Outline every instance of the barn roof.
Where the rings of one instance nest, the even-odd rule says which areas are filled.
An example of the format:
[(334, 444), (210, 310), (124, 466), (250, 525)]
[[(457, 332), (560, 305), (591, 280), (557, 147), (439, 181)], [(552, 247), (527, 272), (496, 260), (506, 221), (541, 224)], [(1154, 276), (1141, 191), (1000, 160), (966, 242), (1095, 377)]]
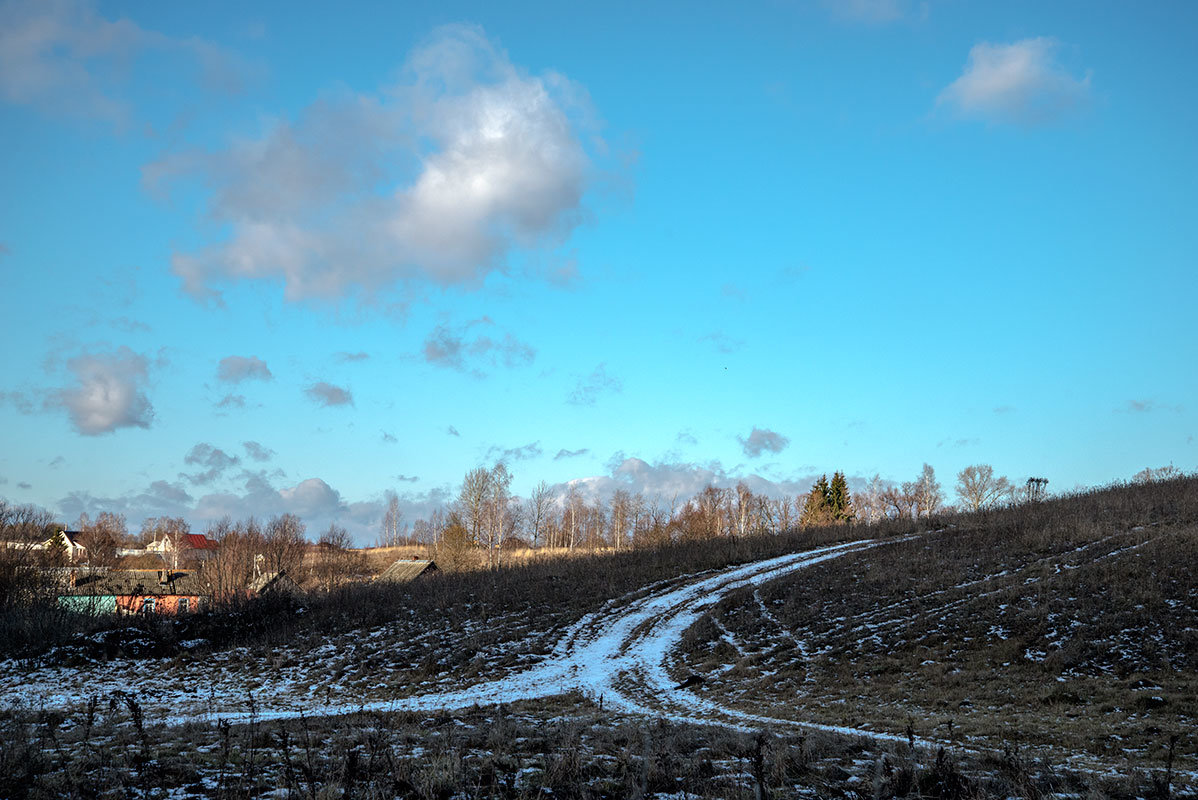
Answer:
[(393, 563), (376, 578), (380, 581), (402, 583), (407, 582), (427, 573), (435, 572), (439, 569), (434, 562), (430, 560), (399, 559)]
[(249, 584), (247, 588), (253, 594), (259, 594), (275, 592), (294, 593), (302, 591), (300, 586), (284, 571), (278, 572), (269, 572), (256, 576)]
[(185, 534), (186, 546), (192, 549), (202, 550), (219, 549), (219, 543), (208, 538), (203, 534)]
[(104, 573), (77, 576), (74, 587), (66, 590), (66, 594), (81, 596), (151, 596), (184, 595), (195, 596), (211, 594), (209, 588), (197, 573), (177, 571), (138, 570), (115, 570)]

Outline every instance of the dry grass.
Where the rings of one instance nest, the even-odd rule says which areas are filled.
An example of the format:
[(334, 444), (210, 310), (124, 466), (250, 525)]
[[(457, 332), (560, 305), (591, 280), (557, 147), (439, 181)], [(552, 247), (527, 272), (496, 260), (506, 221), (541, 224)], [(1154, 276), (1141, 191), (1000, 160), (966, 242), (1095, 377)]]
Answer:
[(159, 727), (145, 724), (136, 697), (126, 695), (95, 704), (72, 718), (41, 713), (0, 717), (0, 796), (7, 798), (109, 797), (464, 798), (784, 798), (934, 797), (939, 798), (1040, 798), (1051, 793), (1121, 797), (1161, 795), (1150, 776), (1100, 780), (1034, 763), (1013, 750), (978, 758), (947, 750), (920, 752), (907, 747), (812, 734), (789, 737), (625, 719), (576, 696), (451, 714), (379, 714), (238, 725)]
[(1191, 568), (1198, 563), (1198, 479), (1116, 488), (1041, 505), (952, 520), (947, 530), (832, 561), (820, 568), (728, 598), (688, 639), (686, 656), (675, 667), (679, 675), (691, 670), (709, 676), (703, 690), (757, 709), (787, 707), (796, 718), (902, 734), (912, 724), (918, 735), (992, 749), (1007, 744), (1089, 755), (1097, 761), (1145, 768), (1162, 764), (1163, 748), (1177, 733), (1176, 762), (1180, 769), (1198, 770), (1198, 742), (1190, 733), (1198, 727), (1198, 583)]

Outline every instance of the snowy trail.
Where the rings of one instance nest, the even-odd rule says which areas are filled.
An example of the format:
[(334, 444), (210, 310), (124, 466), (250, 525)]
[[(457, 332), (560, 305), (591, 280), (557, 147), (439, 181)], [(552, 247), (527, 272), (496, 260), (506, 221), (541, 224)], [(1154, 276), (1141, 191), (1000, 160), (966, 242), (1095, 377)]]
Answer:
[[(313, 678), (323, 667), (317, 654), (288, 680), (255, 680), (201, 672), (174, 680), (196, 688), (192, 692), (174, 691), (162, 686), (173, 682), (152, 662), (112, 662), (89, 669), (46, 667), (31, 673), (0, 675), (0, 708), (18, 706), (68, 710), (84, 707), (91, 697), (125, 691), (136, 694), (149, 719), (175, 724), (192, 721), (250, 722), (247, 698), (254, 693), (253, 719), (258, 721), (369, 712), (449, 710), (534, 699), (576, 691), (604, 702), (605, 708), (633, 714), (720, 725), (740, 729), (799, 725), (792, 721), (754, 716), (720, 706), (689, 691), (676, 688), (667, 671), (666, 660), (685, 632), (704, 612), (735, 590), (758, 585), (840, 556), (898, 541), (890, 538), (836, 545), (732, 567), (689, 583), (661, 588), (621, 605), (612, 605), (586, 616), (569, 628), (542, 662), (504, 678), (455, 690), (355, 703), (319, 702), (311, 690), (302, 694), (291, 689), (299, 678)], [(874, 732), (828, 727), (825, 729), (883, 738)]]
[[(676, 687), (666, 671), (666, 658), (685, 632), (705, 611), (733, 591), (768, 581), (839, 556), (875, 547), (886, 542), (872, 540), (832, 546), (738, 566), (680, 587), (662, 590), (635, 600), (621, 608), (588, 615), (570, 628), (544, 662), (505, 678), (461, 689), (354, 705), (311, 706), (307, 705), (265, 707), (254, 712), (256, 720), (347, 714), (356, 712), (449, 710), (547, 697), (575, 690), (597, 699), (602, 697), (606, 708), (634, 714), (663, 717), (679, 721), (712, 723), (742, 729), (770, 724), (795, 725), (788, 721), (754, 716), (723, 708)], [(249, 712), (215, 715), (229, 722), (249, 722)], [(869, 732), (829, 727), (837, 731), (877, 736)]]

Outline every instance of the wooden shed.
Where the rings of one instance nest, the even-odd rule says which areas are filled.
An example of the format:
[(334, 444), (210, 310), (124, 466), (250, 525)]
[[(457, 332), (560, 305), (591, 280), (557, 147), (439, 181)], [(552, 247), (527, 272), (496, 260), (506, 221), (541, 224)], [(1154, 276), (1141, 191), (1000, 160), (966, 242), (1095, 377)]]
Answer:
[(376, 579), (378, 581), (396, 583), (407, 583), (421, 576), (438, 571), (437, 565), (432, 560), (399, 559), (386, 568)]
[(276, 594), (297, 595), (303, 592), (302, 588), (284, 571), (263, 573), (255, 577), (248, 586), (248, 591), (251, 596), (258, 596)]

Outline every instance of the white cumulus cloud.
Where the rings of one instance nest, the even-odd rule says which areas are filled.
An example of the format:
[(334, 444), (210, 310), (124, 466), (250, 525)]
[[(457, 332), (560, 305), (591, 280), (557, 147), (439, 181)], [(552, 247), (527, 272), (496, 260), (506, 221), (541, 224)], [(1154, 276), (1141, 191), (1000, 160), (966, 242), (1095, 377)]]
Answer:
[(1050, 37), (1036, 37), (1005, 44), (979, 43), (972, 48), (963, 74), (941, 92), (937, 103), (953, 108), (962, 115), (981, 117), (1022, 124), (1035, 124), (1051, 122), (1084, 105), (1090, 93), (1090, 74), (1078, 79), (1071, 74), (1055, 59), (1058, 43)]
[(219, 301), (219, 285), (241, 279), (281, 279), (288, 299), (370, 297), (389, 287), (417, 284), (476, 286), (491, 272), (503, 269), (510, 250), (558, 243), (580, 220), (592, 165), (586, 143), (597, 142), (585, 93), (558, 73), (530, 74), (518, 67), (477, 27), (455, 25), (441, 28), (408, 58), (400, 81), (375, 93), (327, 95), (292, 119), (273, 119), (259, 136), (238, 140), (219, 152), (175, 152), (144, 168), (144, 180), (151, 191), (184, 177), (197, 177), (211, 189), (209, 214), (230, 228), (231, 236), (200, 251), (175, 253), (173, 267), (193, 296)]
[(76, 385), (62, 389), (57, 394), (58, 402), (66, 408), (76, 429), (84, 435), (98, 435), (108, 433), (123, 427), (149, 428), (154, 415), (152, 406), (144, 391), (144, 386), (148, 378), (148, 360), (125, 346), (111, 353), (83, 355), (70, 360), (67, 366), (76, 378)]

